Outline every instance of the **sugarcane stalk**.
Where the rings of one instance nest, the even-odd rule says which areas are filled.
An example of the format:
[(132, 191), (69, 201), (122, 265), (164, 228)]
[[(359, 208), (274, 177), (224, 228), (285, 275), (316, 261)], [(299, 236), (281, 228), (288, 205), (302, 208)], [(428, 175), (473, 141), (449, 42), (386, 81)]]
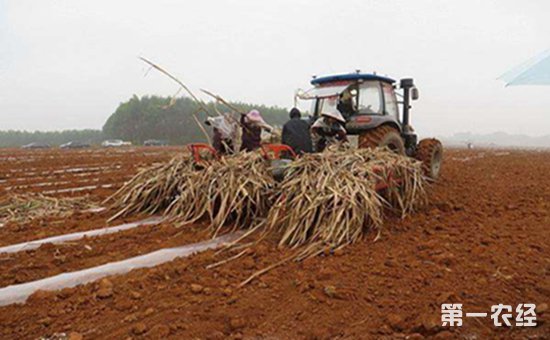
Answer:
[[(163, 68), (149, 60), (141, 56), (138, 58), (140, 59), (152, 67), (156, 69), (170, 78), (180, 85), (204, 111), (207, 115), (212, 116), (212, 115), (207, 108), (193, 93), (184, 83), (174, 76), (167, 71)], [(210, 142), (210, 138), (209, 138), (208, 134), (196, 116), (196, 113), (193, 113), (193, 117), (201, 130), (205, 135), (206, 139)]]

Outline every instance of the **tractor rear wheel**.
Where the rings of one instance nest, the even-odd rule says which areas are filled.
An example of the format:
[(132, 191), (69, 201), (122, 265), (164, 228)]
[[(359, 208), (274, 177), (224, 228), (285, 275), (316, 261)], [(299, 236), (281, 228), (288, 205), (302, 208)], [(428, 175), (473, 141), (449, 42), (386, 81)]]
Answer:
[(405, 155), (405, 148), (403, 140), (398, 130), (391, 126), (387, 125), (383, 125), (368, 131), (364, 132), (359, 135), (358, 144), (359, 148), (366, 148), (387, 147), (396, 153), (401, 155)]
[(417, 146), (415, 154), (415, 158), (423, 163), (423, 169), (425, 174), (429, 179), (434, 180), (438, 178), (441, 167), (443, 155), (443, 150), (441, 142), (439, 140), (431, 138), (432, 139), (424, 139), (419, 142)]

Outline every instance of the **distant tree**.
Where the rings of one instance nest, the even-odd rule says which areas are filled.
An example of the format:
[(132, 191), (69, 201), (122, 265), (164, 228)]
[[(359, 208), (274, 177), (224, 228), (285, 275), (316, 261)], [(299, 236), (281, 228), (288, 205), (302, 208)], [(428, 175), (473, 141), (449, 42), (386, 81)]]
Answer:
[[(205, 138), (192, 116), (195, 112), (202, 123), (207, 116), (195, 101), (187, 97), (179, 98), (172, 103), (170, 98), (155, 96), (145, 96), (140, 98), (135, 95), (126, 102), (121, 103), (114, 113), (110, 116), (103, 127), (103, 134), (108, 138), (115, 138), (132, 141), (139, 144), (148, 139), (159, 139), (166, 140), (172, 144), (183, 144), (193, 142), (204, 142)], [(279, 107), (269, 107), (262, 105), (256, 105), (244, 103), (231, 103), (231, 105), (244, 112), (254, 109), (259, 110), (268, 123), (276, 126), (281, 125), (288, 119), (287, 110)], [(215, 112), (215, 107), (213, 103), (207, 103), (207, 109), (211, 112)], [(230, 109), (221, 105), (217, 105), (218, 111), (230, 111)]]

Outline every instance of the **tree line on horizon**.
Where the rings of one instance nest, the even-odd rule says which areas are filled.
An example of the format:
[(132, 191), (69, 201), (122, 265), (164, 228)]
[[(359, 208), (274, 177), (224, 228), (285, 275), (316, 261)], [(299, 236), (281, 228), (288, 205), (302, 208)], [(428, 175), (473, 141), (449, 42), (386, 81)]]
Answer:
[(87, 129), (82, 130), (45, 131), (24, 131), (14, 130), (0, 131), (0, 147), (18, 147), (35, 142), (44, 143), (55, 146), (71, 141), (78, 141), (93, 144), (101, 143), (103, 139), (103, 135), (101, 130)]
[[(55, 146), (71, 141), (77, 141), (92, 144), (97, 144), (106, 139), (121, 139), (139, 145), (149, 139), (165, 140), (170, 144), (178, 145), (194, 142), (206, 142), (205, 138), (193, 117), (194, 112), (203, 124), (207, 115), (192, 98), (183, 97), (173, 100), (169, 97), (153, 96), (138, 97), (134, 95), (127, 101), (120, 104), (116, 110), (107, 120), (101, 130), (88, 129), (82, 130), (47, 131), (0, 131), (0, 147), (17, 147), (34, 142), (45, 143)], [(273, 126), (281, 126), (288, 118), (288, 110), (283, 108), (237, 102), (230, 104), (242, 112), (247, 112), (253, 109), (259, 110), (266, 121)], [(216, 109), (221, 112), (232, 111), (223, 105), (210, 102), (205, 104), (210, 113), (215, 114)]]
[[(131, 141), (135, 143), (141, 143), (148, 139), (162, 139), (167, 141), (171, 144), (184, 144), (192, 142), (206, 142), (205, 138), (193, 116), (194, 112), (202, 124), (208, 116), (195, 101), (187, 97), (178, 98), (174, 101), (168, 97), (150, 96), (138, 97), (134, 95), (129, 101), (122, 103), (108, 119), (103, 127), (103, 134), (108, 138), (118, 138)], [(275, 126), (281, 126), (288, 118), (287, 110), (283, 108), (235, 102), (230, 104), (243, 113), (257, 108), (268, 123)], [(221, 104), (217, 105), (212, 102), (204, 104), (211, 114), (216, 114), (216, 109), (221, 112), (231, 111), (231, 109)]]

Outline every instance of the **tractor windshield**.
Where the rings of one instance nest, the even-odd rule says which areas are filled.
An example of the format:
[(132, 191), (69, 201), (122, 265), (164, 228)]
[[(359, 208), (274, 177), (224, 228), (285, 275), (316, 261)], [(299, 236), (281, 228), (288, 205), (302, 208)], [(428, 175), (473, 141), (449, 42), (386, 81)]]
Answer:
[(332, 112), (337, 111), (338, 100), (339, 96), (332, 96), (330, 97), (318, 98), (317, 111), (315, 113), (320, 114), (324, 112)]
[(346, 90), (349, 86), (349, 84), (342, 85), (335, 85), (329, 86), (315, 87), (307, 91), (299, 93), (298, 95), (300, 99), (308, 100), (309, 99), (323, 98), (335, 96), (339, 95)]
[(313, 100), (310, 113), (312, 111), (314, 118), (325, 112), (332, 112), (336, 111), (341, 113), (344, 118), (347, 119), (352, 115), (357, 112), (357, 103), (358, 93), (356, 85), (348, 83), (344, 84), (341, 83), (327, 86), (315, 87), (305, 92), (297, 93), (297, 97), (304, 100)]

